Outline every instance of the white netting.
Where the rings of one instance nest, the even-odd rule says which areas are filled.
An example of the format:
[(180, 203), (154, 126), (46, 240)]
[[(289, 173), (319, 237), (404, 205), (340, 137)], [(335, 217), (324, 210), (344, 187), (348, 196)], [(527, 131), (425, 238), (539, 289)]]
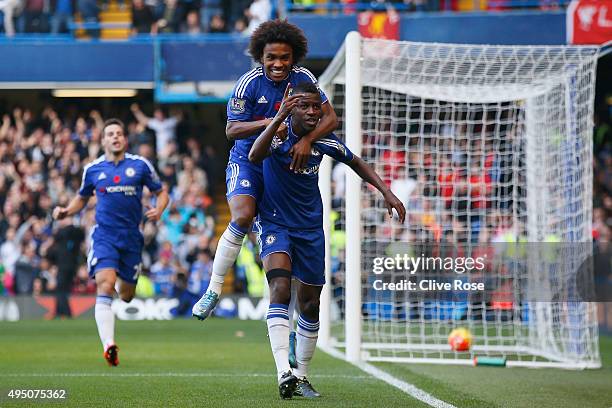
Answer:
[[(389, 220), (380, 194), (364, 185), (361, 192), (362, 268), (362, 347), (373, 360), (451, 361), (462, 362), (479, 355), (503, 356), (528, 365), (546, 361), (568, 367), (590, 367), (599, 365), (596, 311), (593, 302), (557, 301), (562, 291), (565, 300), (574, 300), (571, 287), (582, 264), (591, 254), (592, 147), (591, 136), (597, 47), (488, 46), (416, 43), (366, 39), (362, 40), (362, 155), (405, 204), (409, 215), (404, 226)], [(444, 296), (372, 290), (374, 257), (408, 254), (415, 256), (432, 251), (432, 243), (444, 243), (469, 253), (489, 254), (485, 276), (464, 276), (468, 280), (476, 277), (494, 289), (487, 297), (464, 293), (460, 299)], [(344, 213), (343, 166), (333, 169), (332, 296), (332, 336), (340, 348), (344, 342), (344, 240)], [(345, 88), (343, 47), (320, 80), (342, 122), (337, 134), (344, 138)], [(451, 353), (446, 339), (453, 327), (468, 327), (474, 336), (474, 345), (469, 353)], [(390, 282), (405, 278), (402, 270), (385, 276)]]

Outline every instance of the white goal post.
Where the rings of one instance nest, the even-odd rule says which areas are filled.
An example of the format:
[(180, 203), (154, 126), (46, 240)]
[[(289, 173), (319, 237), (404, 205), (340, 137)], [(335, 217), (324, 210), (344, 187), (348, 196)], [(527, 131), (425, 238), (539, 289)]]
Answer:
[[(324, 165), (320, 185), (324, 203), (328, 246), (327, 283), (322, 299), (320, 343), (345, 351), (347, 360), (472, 364), (475, 357), (500, 357), (513, 366), (575, 368), (600, 368), (596, 306), (588, 294), (591, 253), (592, 187), (592, 135), (596, 64), (600, 48), (593, 46), (508, 46), (420, 43), (362, 38), (352, 31), (319, 81), (341, 119), (337, 135), (345, 140), (348, 147), (371, 165), (406, 206), (408, 217), (403, 225), (389, 218), (381, 195), (363, 183), (352, 171)], [(446, 293), (376, 290), (375, 279), (397, 282), (424, 276), (420, 269), (414, 276), (401, 269), (386, 270), (381, 276), (373, 275), (374, 258), (424, 254), (449, 249), (466, 254), (488, 256), (484, 273), (460, 275), (463, 282), (486, 282), (487, 295), (462, 292), (459, 297)], [(453, 352), (447, 342), (448, 334), (456, 327), (467, 327), (474, 338), (468, 352)], [(445, 281), (437, 272), (427, 272), (428, 280)]]

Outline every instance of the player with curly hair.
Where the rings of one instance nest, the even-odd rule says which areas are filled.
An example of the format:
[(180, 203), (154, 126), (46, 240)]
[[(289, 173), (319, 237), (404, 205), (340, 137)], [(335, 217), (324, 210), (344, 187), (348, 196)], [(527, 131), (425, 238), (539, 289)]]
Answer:
[[(231, 213), (231, 221), (219, 241), (215, 255), (211, 280), (208, 290), (193, 308), (193, 315), (201, 320), (206, 319), (219, 301), (225, 274), (234, 263), (241, 248), (243, 238), (251, 228), (263, 190), (262, 165), (249, 162), (248, 155), (253, 143), (261, 132), (269, 125), (279, 109), (287, 84), (296, 84), (307, 81), (316, 84), (316, 79), (310, 71), (297, 65), (307, 54), (307, 39), (300, 28), (286, 21), (280, 20), (272, 20), (261, 24), (251, 36), (249, 50), (253, 60), (261, 65), (244, 74), (237, 82), (227, 106), (226, 137), (235, 143), (231, 150), (226, 172), (227, 198)], [(295, 171), (301, 169), (309, 159), (313, 142), (330, 133), (337, 128), (337, 116), (324, 93), (319, 90), (323, 103), (321, 120), (318, 126), (302, 138), (291, 150), (292, 161), (290, 167)], [(286, 134), (287, 128), (283, 126), (278, 129), (278, 134)]]

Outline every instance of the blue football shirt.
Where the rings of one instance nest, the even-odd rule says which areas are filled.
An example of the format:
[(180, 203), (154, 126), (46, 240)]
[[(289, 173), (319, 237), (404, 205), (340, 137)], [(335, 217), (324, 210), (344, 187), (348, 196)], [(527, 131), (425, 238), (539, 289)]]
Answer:
[(151, 192), (158, 192), (162, 187), (160, 180), (152, 164), (143, 157), (126, 153), (124, 159), (116, 164), (111, 161), (107, 161), (104, 155), (84, 167), (81, 187), (78, 193), (84, 197), (91, 197), (95, 191), (97, 200), (96, 207), (96, 221), (99, 226), (111, 228), (132, 229), (138, 230), (143, 215), (141, 202), (143, 186), (147, 187)]
[[(237, 121), (242, 122), (255, 121), (274, 117), (278, 111), (288, 83), (295, 85), (304, 82), (310, 82), (316, 84), (316, 79), (310, 71), (302, 67), (294, 66), (286, 79), (280, 82), (274, 82), (266, 76), (262, 66), (245, 73), (238, 81), (228, 102), (227, 109), (228, 121)], [(251, 147), (257, 137), (262, 132), (258, 132), (244, 139), (237, 140), (230, 153), (230, 158), (248, 160), (248, 155)], [(323, 103), (327, 102), (327, 98), (323, 91), (319, 90)]]
[(264, 195), (259, 207), (259, 214), (262, 221), (273, 223), (294, 229), (316, 229), (322, 226), (323, 207), (318, 184), (318, 177), (319, 167), (324, 155), (328, 155), (334, 159), (347, 164), (352, 160), (354, 156), (344, 143), (333, 134), (320, 139), (313, 144), (310, 158), (306, 166), (297, 172), (289, 170), (292, 159), (289, 153), (291, 147), (299, 141), (299, 137), (294, 134), (290, 127), (290, 116), (287, 121), (288, 127), (288, 136), (284, 141), (274, 136), (270, 150), (270, 156), (263, 161)]

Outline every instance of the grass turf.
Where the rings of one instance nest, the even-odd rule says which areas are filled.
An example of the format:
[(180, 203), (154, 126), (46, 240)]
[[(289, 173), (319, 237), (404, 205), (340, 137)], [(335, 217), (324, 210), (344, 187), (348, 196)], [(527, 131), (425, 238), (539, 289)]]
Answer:
[(384, 363), (373, 364), (398, 378), (430, 392), (440, 399), (460, 407), (557, 407), (582, 407), (586, 408), (597, 407), (608, 408), (612, 407), (612, 336), (600, 336), (601, 369), (577, 371), (572, 370), (457, 366), (449, 365), (445, 366), (422, 364), (415, 365)]
[[(109, 368), (103, 360), (95, 324), (92, 320), (56, 321), (25, 321), (14, 323), (0, 323), (0, 407), (21, 407), (38, 405), (88, 407), (113, 406), (140, 406), (268, 407), (304, 404), (326, 407), (422, 407), (426, 405), (394, 388), (365, 374), (353, 366), (318, 352), (312, 364), (312, 383), (325, 396), (316, 402), (297, 398), (292, 401), (281, 401), (278, 396), (274, 366), (263, 322), (212, 319), (204, 323), (187, 320), (128, 322), (117, 322), (116, 336), (120, 351), (120, 367)], [(378, 367), (458, 407), (612, 407), (612, 337), (601, 337), (603, 368), (599, 370), (573, 371), (546, 369), (441, 366), (376, 363)], [(28, 400), (12, 401), (6, 397), (8, 390), (15, 389), (67, 389), (68, 399), (57, 403)]]
[[(192, 320), (116, 322), (116, 338), (120, 351), (120, 367), (108, 367), (102, 357), (102, 352), (94, 320), (54, 321), (26, 321), (0, 324), (0, 407), (34, 406), (42, 401), (10, 401), (6, 396), (9, 389), (67, 389), (68, 399), (59, 403), (43, 402), (48, 405), (84, 407), (121, 406), (147, 407), (190, 406), (217, 407), (271, 407), (314, 403), (307, 400), (281, 401), (278, 395), (275, 370), (264, 322), (211, 319), (204, 323)], [(316, 403), (317, 407), (383, 406), (387, 407), (426, 406), (394, 388), (365, 374), (357, 368), (318, 352), (313, 361), (311, 383), (325, 396)]]

